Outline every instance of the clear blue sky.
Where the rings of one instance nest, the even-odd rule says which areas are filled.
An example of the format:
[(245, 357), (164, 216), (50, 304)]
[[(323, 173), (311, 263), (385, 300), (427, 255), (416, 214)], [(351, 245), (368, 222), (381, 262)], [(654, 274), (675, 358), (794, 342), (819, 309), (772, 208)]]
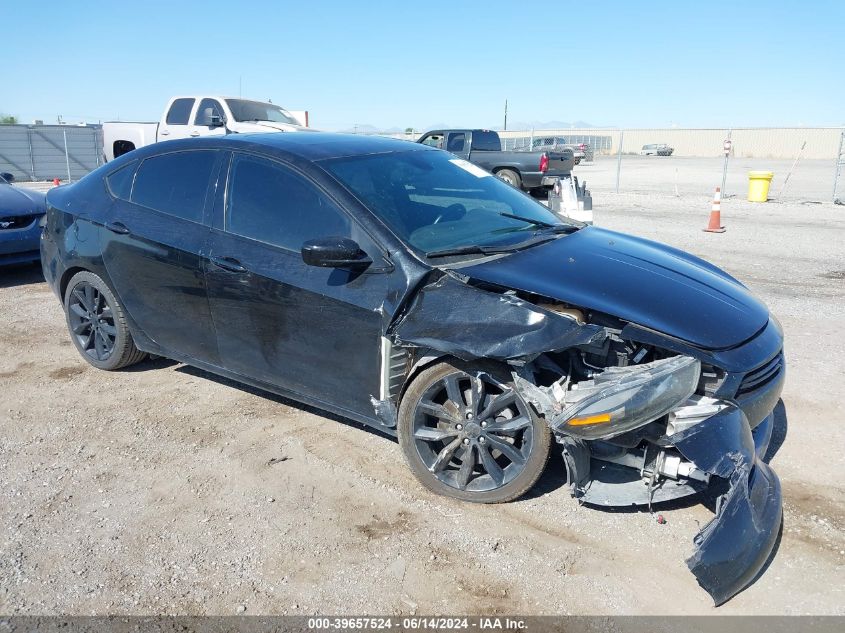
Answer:
[(616, 126), (780, 126), (845, 125), (845, 2), (836, 0), (809, 2), (726, 2), (713, 0), (682, 2), (435, 0), (283, 1), (151, 0), (74, 1), (0, 0), (0, 59), (4, 69), (0, 97), (0, 112), (16, 115), (23, 123), (38, 118), (53, 122), (60, 113), (67, 120), (156, 120), (170, 95), (202, 93), (231, 95), (267, 99), (291, 109), (309, 109), (313, 127), (340, 129), (367, 124), (380, 128), (441, 125), (501, 126), (504, 100), (509, 99), (509, 122), (577, 121)]

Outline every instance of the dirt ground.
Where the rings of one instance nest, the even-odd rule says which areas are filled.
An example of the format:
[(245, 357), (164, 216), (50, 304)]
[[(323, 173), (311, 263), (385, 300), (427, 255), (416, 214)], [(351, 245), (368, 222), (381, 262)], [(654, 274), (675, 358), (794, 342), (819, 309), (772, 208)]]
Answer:
[(828, 204), (753, 204), (731, 199), (723, 204), (724, 235), (704, 234), (710, 202), (705, 193), (686, 197), (603, 194), (595, 200), (596, 224), (655, 238), (706, 257), (745, 282), (765, 300), (784, 325), (789, 373), (778, 417), (773, 465), (782, 480), (785, 502), (784, 531), (775, 558), (756, 583), (717, 610), (684, 565), (695, 533), (713, 514), (696, 500), (660, 509), (668, 522), (660, 526), (648, 512), (598, 510), (580, 506), (569, 496), (558, 455), (532, 494), (517, 502), (495, 506), (470, 505), (435, 496), (420, 487), (405, 466), (397, 442), (355, 424), (166, 360), (148, 361), (125, 372), (105, 373), (84, 364), (69, 341), (59, 304), (33, 267), (16, 267), (0, 273), (0, 614), (462, 614), (845, 614), (845, 511), (842, 343), (845, 326), (845, 209)]

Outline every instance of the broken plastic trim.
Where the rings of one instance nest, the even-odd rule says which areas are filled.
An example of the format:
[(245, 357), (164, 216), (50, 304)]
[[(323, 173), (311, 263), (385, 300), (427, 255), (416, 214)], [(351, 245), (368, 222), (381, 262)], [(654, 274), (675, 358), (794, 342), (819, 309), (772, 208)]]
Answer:
[(427, 348), (445, 353), (467, 361), (483, 358), (494, 360), (528, 362), (541, 354), (602, 341), (607, 336), (603, 327), (590, 324), (579, 324), (575, 318), (546, 310), (510, 294), (498, 294), (470, 286), (446, 274), (422, 288), (402, 317), (389, 332), (395, 345)]
[[(720, 500), (715, 518), (708, 523), (695, 538), (696, 549), (687, 561), (688, 567), (718, 606), (749, 585), (764, 566), (774, 547), (782, 521), (782, 500), (780, 482), (773, 470), (759, 458), (747, 418), (740, 409), (731, 405), (712, 416), (668, 437), (678, 450), (701, 470), (730, 481), (729, 490)], [(771, 415), (761, 424), (772, 424)]]

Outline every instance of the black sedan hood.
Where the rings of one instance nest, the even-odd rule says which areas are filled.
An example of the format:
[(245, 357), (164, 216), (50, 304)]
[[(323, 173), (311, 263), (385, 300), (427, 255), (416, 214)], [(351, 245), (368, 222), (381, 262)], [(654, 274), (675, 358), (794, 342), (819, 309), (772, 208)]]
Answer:
[(639, 238), (594, 227), (588, 227), (547, 243), (499, 258), (461, 268), (460, 273), (480, 281), (540, 295), (586, 309), (602, 312), (663, 333), (708, 350), (731, 348), (750, 339), (767, 324), (768, 309), (734, 278), (709, 263), (676, 249)]
[(0, 217), (10, 217), (43, 213), (46, 211), (46, 198), (44, 194), (39, 192), (25, 190), (12, 185), (4, 184), (0, 184)]

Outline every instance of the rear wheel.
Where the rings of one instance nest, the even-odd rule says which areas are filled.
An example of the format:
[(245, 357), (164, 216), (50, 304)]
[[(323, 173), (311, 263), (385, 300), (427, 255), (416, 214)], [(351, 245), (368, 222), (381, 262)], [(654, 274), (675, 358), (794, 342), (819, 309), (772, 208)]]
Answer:
[(137, 349), (128, 328), (122, 306), (102, 279), (94, 273), (83, 271), (73, 276), (67, 286), (64, 305), (67, 325), (74, 345), (85, 360), (95, 367), (106, 370), (115, 370), (137, 363), (145, 358), (147, 354)]
[(502, 169), (497, 171), (495, 175), (502, 180), (507, 183), (516, 188), (521, 188), (522, 184), (520, 175), (516, 171), (508, 169)]
[(515, 390), (508, 373), (495, 366), (458, 363), (439, 363), (422, 372), (408, 388), (400, 404), (398, 426), (400, 445), (411, 470), (423, 485), (436, 493), (472, 502), (497, 503), (516, 499), (529, 490), (542, 474), (550, 454), (551, 434), (545, 422), (539, 418)]

